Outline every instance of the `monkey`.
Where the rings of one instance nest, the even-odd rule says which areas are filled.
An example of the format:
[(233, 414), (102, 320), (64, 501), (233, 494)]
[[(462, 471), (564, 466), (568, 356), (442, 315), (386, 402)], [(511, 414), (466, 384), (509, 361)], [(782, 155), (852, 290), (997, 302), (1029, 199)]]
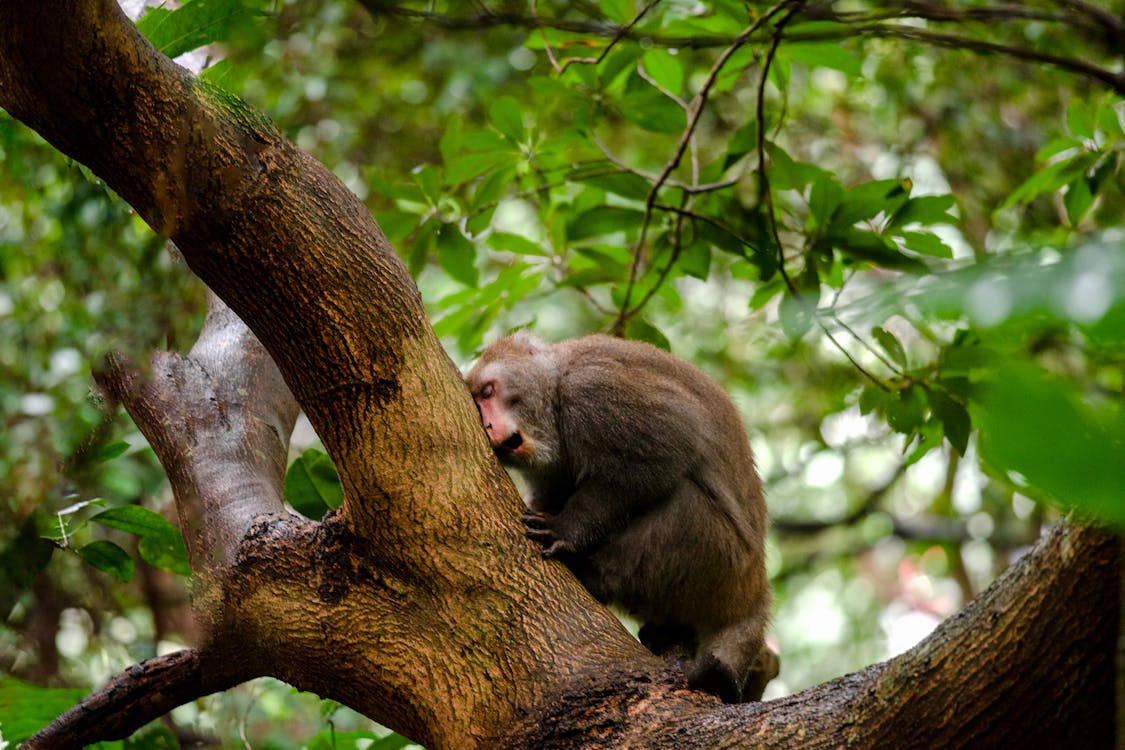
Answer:
[(528, 538), (541, 544), (543, 556), (563, 561), (597, 600), (626, 608), (644, 623), (638, 637), (655, 654), (668, 654), (680, 649), (693, 657), (688, 668), (688, 685), (714, 694), (729, 703), (760, 699), (766, 683), (777, 674), (777, 656), (763, 644), (772, 598), (765, 563), (766, 509), (762, 485), (739, 414), (725, 391), (699, 368), (654, 346), (599, 334), (552, 344), (522, 330), (489, 346), (465, 377), (491, 445), (502, 464), (520, 473), (528, 484), (523, 520)]

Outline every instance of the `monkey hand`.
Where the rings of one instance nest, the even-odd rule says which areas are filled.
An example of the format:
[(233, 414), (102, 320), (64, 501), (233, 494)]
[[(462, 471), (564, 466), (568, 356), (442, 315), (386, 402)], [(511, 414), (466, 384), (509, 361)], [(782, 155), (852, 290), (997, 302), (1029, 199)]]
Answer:
[(548, 558), (556, 557), (568, 553), (572, 553), (576, 551), (572, 543), (561, 536), (557, 528), (557, 516), (539, 511), (528, 510), (521, 518), (527, 528), (525, 533), (528, 538), (544, 546), (543, 557)]

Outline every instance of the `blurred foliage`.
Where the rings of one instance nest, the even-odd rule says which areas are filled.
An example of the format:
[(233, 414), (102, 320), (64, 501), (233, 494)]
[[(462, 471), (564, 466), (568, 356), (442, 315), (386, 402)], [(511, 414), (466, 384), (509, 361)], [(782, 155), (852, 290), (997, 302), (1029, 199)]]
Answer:
[[(769, 695), (801, 689), (906, 649), (993, 579), (1061, 511), (1125, 526), (1125, 196), (1122, 192), (1125, 105), (1112, 84), (1125, 8), (1073, 3), (768, 3), (615, 0), (599, 3), (194, 0), (146, 15), (140, 26), (158, 46), (183, 60), (269, 116), (367, 202), (415, 275), (442, 341), (463, 364), (487, 341), (523, 325), (556, 339), (602, 329), (652, 341), (704, 366), (733, 393), (750, 431), (776, 523), (771, 548), (782, 672)], [(43, 689), (8, 678), (0, 684), (0, 731), (13, 740), (13, 701), (30, 691), (91, 684), (190, 635), (167, 624), (152, 565), (176, 569), (175, 541), (160, 524), (109, 528), (93, 511), (133, 514), (140, 503), (167, 514), (167, 489), (143, 439), (114, 406), (90, 397), (91, 375), (108, 349), (123, 349), (140, 361), (151, 347), (186, 348), (200, 319), (202, 291), (124, 204), (25, 129), (0, 115), (0, 361), (2, 533), (0, 668)], [(270, 717), (247, 733), (261, 746), (349, 747), (377, 730), (332, 703), (308, 713), (309, 698), (261, 681), (178, 711), (176, 726), (233, 739), (252, 709)], [(312, 518), (340, 503), (339, 487), (322, 453), (297, 457), (286, 484), (287, 498)]]

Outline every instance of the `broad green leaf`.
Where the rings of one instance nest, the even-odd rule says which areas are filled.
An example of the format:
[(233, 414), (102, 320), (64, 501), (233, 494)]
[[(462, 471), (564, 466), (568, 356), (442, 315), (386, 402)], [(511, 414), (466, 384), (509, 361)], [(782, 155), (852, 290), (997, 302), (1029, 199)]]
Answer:
[(683, 131), (687, 124), (686, 113), (678, 104), (653, 87), (647, 85), (644, 89), (636, 90), (625, 94), (620, 101), (619, 110), (624, 118), (646, 130), (657, 133), (677, 133)]
[(105, 445), (100, 446), (93, 456), (92, 460), (97, 463), (102, 463), (107, 462), (120, 456), (126, 452), (130, 446), (128, 442), (124, 441), (119, 441)]
[(781, 49), (781, 53), (790, 59), (812, 67), (827, 68), (837, 70), (850, 77), (860, 77), (862, 71), (860, 62), (856, 56), (836, 42), (803, 42), (786, 44)]
[(626, 333), (627, 337), (634, 340), (643, 341), (654, 345), (666, 351), (670, 351), (670, 343), (664, 334), (656, 327), (644, 319), (638, 318), (631, 318), (627, 324)]
[(906, 248), (912, 251), (929, 256), (948, 259), (953, 257), (953, 249), (936, 235), (929, 232), (902, 232), (900, 235)]
[(448, 224), (442, 224), (437, 233), (436, 238), (439, 266), (452, 278), (470, 287), (478, 286), (479, 272), (475, 265), (476, 255), (476, 249), (472, 242), (462, 234), (458, 227)]
[(884, 238), (871, 232), (852, 228), (830, 239), (845, 257), (872, 262), (887, 268), (917, 271), (924, 270), (926, 266), (913, 258), (905, 255)]
[(463, 151), (463, 118), (458, 113), (448, 117), (444, 131), (438, 145), (443, 162), (447, 164), (458, 156)]
[(628, 236), (639, 228), (644, 218), (644, 212), (640, 210), (613, 206), (599, 206), (578, 215), (567, 224), (567, 239), (574, 242), (591, 238), (623, 233)]
[(89, 691), (85, 688), (49, 688), (36, 686), (9, 676), (0, 676), (0, 730), (8, 747), (14, 748), (40, 730), (87, 695)]
[(572, 174), (568, 179), (580, 179), (584, 183), (623, 197), (638, 201), (644, 201), (647, 197), (652, 185), (649, 181), (638, 175), (627, 172), (617, 172), (609, 174), (596, 175), (591, 177), (575, 178)]
[(1097, 114), (1097, 118), (1098, 128), (1107, 136), (1113, 138), (1119, 138), (1125, 135), (1125, 130), (1122, 126), (1121, 119), (1118, 113), (1118, 108), (1114, 105), (1120, 103), (1116, 100), (1111, 100), (1099, 106)]
[(159, 537), (172, 534), (179, 535), (179, 529), (160, 514), (138, 505), (126, 505), (102, 511), (91, 518), (92, 521), (139, 536), (155, 536)]
[(142, 558), (155, 567), (182, 575), (191, 575), (191, 569), (181, 532), (176, 526), (159, 514), (141, 506), (131, 505), (108, 509), (92, 517), (92, 521), (140, 536), (138, 550)]
[(871, 331), (872, 335), (893, 362), (905, 369), (908, 365), (905, 350), (898, 338), (892, 333), (884, 328), (880, 327), (874, 327)]
[(11, 583), (20, 588), (30, 587), (35, 579), (47, 565), (56, 547), (42, 535), (41, 526), (45, 519), (41, 512), (35, 511), (24, 520), (15, 536), (0, 552), (0, 589)]
[(676, 261), (678, 267), (686, 274), (705, 281), (709, 276), (712, 261), (711, 244), (700, 238), (681, 249)]
[(490, 121), (502, 134), (516, 142), (523, 141), (525, 134), (522, 108), (517, 100), (512, 97), (505, 96), (495, 100), (490, 107), (489, 112)]
[(683, 92), (685, 74), (683, 65), (678, 56), (671, 54), (668, 50), (657, 48), (645, 51), (642, 57), (642, 66), (649, 77), (665, 90), (677, 96)]
[(421, 218), (420, 214), (404, 211), (387, 211), (376, 214), (377, 222), (390, 242), (396, 247), (405, 241), (410, 234), (418, 225)]
[(1066, 117), (1068, 129), (1072, 135), (1082, 139), (1093, 140), (1095, 133), (1094, 113), (1082, 99), (1075, 97), (1070, 103), (1067, 109)]
[(912, 385), (904, 389), (896, 392), (883, 405), (884, 410), (887, 421), (891, 428), (898, 432), (909, 435), (922, 427), (926, 412), (926, 402), (922, 388), (916, 385)]
[(433, 205), (437, 205), (441, 197), (441, 192), (442, 180), (440, 172), (433, 166), (429, 164), (421, 164), (413, 170), (412, 174), (417, 184), (428, 202)]
[(250, 28), (255, 11), (239, 0), (189, 0), (176, 9), (150, 8), (137, 23), (137, 27), (163, 54), (173, 58), (211, 43), (228, 39), (235, 30), (241, 28)]
[(973, 421), (978, 427), (981, 456), (995, 470), (1009, 477), (1022, 491), (1049, 497), (1086, 514), (1125, 528), (1125, 416), (1119, 402), (1104, 399), (1095, 407), (1088, 404), (1072, 384), (1029, 364), (1009, 364), (981, 385), (979, 399), (973, 402)]
[(833, 228), (844, 229), (858, 223), (872, 219), (882, 213), (891, 215), (908, 197), (911, 186), (909, 180), (886, 179), (865, 182), (848, 189), (843, 196), (833, 221)]
[(342, 490), (339, 477), (331, 460), (325, 452), (309, 448), (289, 466), (287, 471), (283, 490), (286, 501), (301, 514), (314, 520), (322, 518), (328, 511), (339, 507), (342, 502)]
[(771, 142), (767, 142), (766, 149), (769, 160), (767, 166), (770, 182), (773, 189), (780, 190), (792, 189), (797, 190), (803, 189), (807, 185), (821, 178), (833, 178), (832, 173), (810, 164), (793, 160), (788, 153)]
[(787, 293), (781, 300), (779, 307), (779, 318), (784, 332), (790, 339), (797, 340), (804, 336), (810, 329), (812, 325), (812, 319), (813, 301)]
[(445, 176), (447, 185), (459, 185), (479, 177), (490, 170), (510, 160), (507, 153), (502, 159), (495, 151), (490, 153), (463, 153), (447, 160), (445, 164)]
[(908, 226), (912, 224), (932, 225), (937, 224), (955, 224), (957, 219), (948, 212), (955, 204), (954, 195), (933, 195), (910, 198), (895, 211), (887, 225), (888, 229)]
[(809, 200), (809, 205), (811, 216), (815, 221), (814, 226), (827, 226), (831, 221), (833, 215), (843, 198), (845, 189), (833, 178), (826, 175), (816, 180), (810, 191)]
[(493, 205), (499, 201), (511, 184), (515, 170), (513, 164), (508, 164), (491, 172), (481, 180), (473, 192), (471, 206), (474, 211), (478, 210), (487, 205)]
[(1001, 206), (1001, 210), (1009, 208), (1018, 203), (1028, 202), (1042, 193), (1056, 190), (1067, 184), (1076, 177), (1084, 174), (1087, 169), (1098, 159), (1096, 154), (1084, 152), (1073, 157), (1053, 163), (1035, 173), (1013, 191)]
[(177, 529), (175, 535), (164, 535), (160, 536), (150, 535), (141, 537), (138, 543), (138, 552), (143, 559), (155, 568), (169, 571), (182, 576), (190, 576), (192, 572), (185, 545), (181, 534)]
[(940, 421), (943, 427), (945, 436), (961, 456), (965, 456), (971, 429), (971, 420), (966, 407), (945, 393), (932, 388), (926, 390), (927, 399), (932, 412)]
[(620, 24), (627, 24), (635, 18), (636, 12), (635, 5), (633, 0), (601, 0), (597, 6), (607, 17)]
[(550, 254), (539, 244), (519, 235), (501, 232), (495, 232), (488, 237), (488, 244), (495, 249), (525, 255), (546, 257)]
[(1039, 149), (1035, 157), (1037, 162), (1046, 162), (1058, 155), (1070, 150), (1077, 150), (1083, 148), (1083, 142), (1077, 138), (1067, 137), (1060, 137), (1051, 140)]
[(1093, 204), (1093, 196), (1091, 192), (1089, 183), (1085, 176), (1080, 176), (1069, 184), (1065, 193), (1063, 202), (1067, 212), (1067, 216), (1072, 226), (1077, 226), (1083, 217)]
[(873, 413), (884, 413), (887, 404), (893, 396), (889, 391), (874, 384), (867, 384), (860, 393), (858, 404), (861, 415), (867, 415)]
[(100, 540), (85, 545), (77, 550), (77, 554), (84, 560), (96, 568), (111, 575), (122, 582), (130, 581), (134, 572), (134, 563), (128, 554), (120, 547), (112, 542)]

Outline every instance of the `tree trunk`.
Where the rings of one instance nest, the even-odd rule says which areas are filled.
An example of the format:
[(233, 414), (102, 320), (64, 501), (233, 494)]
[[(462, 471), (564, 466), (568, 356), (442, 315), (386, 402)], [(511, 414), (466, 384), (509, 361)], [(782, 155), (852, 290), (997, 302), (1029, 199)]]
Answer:
[[(368, 212), (328, 171), (286, 141), (259, 114), (200, 83), (154, 50), (110, 0), (0, 2), (0, 105), (105, 180), (159, 233), (173, 239), (192, 268), (236, 315), (217, 302), (190, 356), (157, 354), (147, 379), (123, 362), (113, 362), (102, 383), (124, 403), (168, 470), (199, 585), (196, 604), (207, 632), (197, 649), (137, 666), (48, 727), (25, 747), (71, 746), (125, 735), (182, 701), (264, 674), (337, 700), (432, 748), (515, 747), (864, 747), (1111, 746), (1113, 734), (1113, 661), (1118, 623), (1118, 540), (1096, 531), (1063, 525), (968, 608), (907, 655), (779, 701), (730, 707), (685, 687), (682, 674), (648, 654), (565, 570), (523, 537), (516, 491), (492, 456), (463, 383), (430, 330), (416, 287)], [(296, 403), (305, 410), (340, 471), (345, 497), (341, 509), (319, 524), (293, 516), (281, 501), (281, 476)]]

